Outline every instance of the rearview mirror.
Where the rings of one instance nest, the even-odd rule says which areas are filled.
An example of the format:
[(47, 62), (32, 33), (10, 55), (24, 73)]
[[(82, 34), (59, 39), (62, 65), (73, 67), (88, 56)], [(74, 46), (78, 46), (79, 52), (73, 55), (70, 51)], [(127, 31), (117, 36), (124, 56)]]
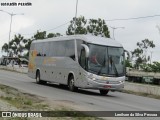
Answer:
[(87, 45), (83, 44), (80, 45), (85, 49), (85, 57), (88, 58), (89, 56), (89, 47)]

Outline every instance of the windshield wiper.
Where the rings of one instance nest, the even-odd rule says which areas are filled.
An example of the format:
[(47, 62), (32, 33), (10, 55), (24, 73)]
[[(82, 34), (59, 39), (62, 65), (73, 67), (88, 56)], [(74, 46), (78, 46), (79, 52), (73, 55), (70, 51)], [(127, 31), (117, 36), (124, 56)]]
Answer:
[(117, 70), (116, 66), (113, 60), (112, 61), (112, 57), (110, 57), (111, 65), (111, 67), (113, 63), (114, 70), (117, 77), (119, 76), (119, 74)]

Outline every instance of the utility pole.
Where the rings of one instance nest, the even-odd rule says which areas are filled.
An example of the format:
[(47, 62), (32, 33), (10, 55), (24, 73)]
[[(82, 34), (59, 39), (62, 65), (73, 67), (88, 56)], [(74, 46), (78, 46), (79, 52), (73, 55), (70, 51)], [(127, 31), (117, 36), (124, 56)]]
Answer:
[(111, 29), (112, 27), (113, 33), (113, 38), (115, 41), (115, 35), (114, 34), (116, 33), (114, 33), (116, 29), (120, 29), (118, 28), (124, 29), (126, 27), (113, 27), (109, 26)]
[[(75, 31), (74, 29), (74, 35), (76, 35), (76, 21), (78, 9), (78, 0), (76, 0), (76, 7), (75, 18), (74, 25), (75, 29), (74, 27)], [(77, 44), (76, 37), (74, 41), (75, 45), (75, 50), (76, 48), (75, 55), (75, 59), (78, 63), (78, 59), (77, 48)]]
[(151, 54), (150, 59), (150, 65), (152, 62), (152, 55), (153, 51), (150, 51)]
[(9, 50), (10, 46), (9, 45), (11, 34), (12, 21), (12, 17), (16, 15), (25, 15), (23, 13), (19, 14), (10, 13), (6, 11), (2, 10), (0, 10), (0, 11), (8, 14), (9, 16), (10, 14), (11, 19), (10, 23), (9, 34), (8, 47), (8, 51), (7, 55), (9, 58)]
[(76, 2), (76, 6), (75, 19), (74, 23), (75, 29), (74, 34), (76, 34), (76, 21), (78, 9), (78, 0)]

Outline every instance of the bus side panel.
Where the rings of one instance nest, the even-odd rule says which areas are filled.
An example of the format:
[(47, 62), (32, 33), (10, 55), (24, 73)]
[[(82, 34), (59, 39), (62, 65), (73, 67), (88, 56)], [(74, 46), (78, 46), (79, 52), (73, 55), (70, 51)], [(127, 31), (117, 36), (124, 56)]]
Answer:
[(28, 76), (32, 78), (35, 78), (36, 76), (36, 60), (35, 62), (36, 56), (36, 51), (34, 50), (30, 50), (29, 54), (29, 58), (28, 69)]
[(48, 76), (47, 75), (48, 73), (46, 69), (45, 70), (46, 66), (44, 64), (45, 60), (44, 62), (45, 58), (45, 57), (40, 56), (42, 57), (37, 57), (36, 62), (37, 60), (36, 65), (37, 69), (41, 70), (40, 71), (40, 76), (42, 80), (48, 80)]
[(43, 60), (37, 59), (37, 61), (40, 61), (35, 65), (40, 69), (41, 73), (41, 79), (47, 81), (54, 82), (67, 85), (68, 83), (68, 77), (70, 73), (72, 73), (74, 77), (75, 83), (75, 84), (77, 87), (81, 87), (84, 86), (82, 82), (83, 79), (83, 81), (85, 80), (80, 77), (83, 75), (79, 75), (79, 64), (75, 61), (72, 59), (68, 57), (49, 57), (47, 58), (48, 57), (41, 59)]
[(78, 73), (78, 67), (77, 62), (73, 60), (73, 59), (68, 57), (64, 57), (64, 58), (59, 59), (59, 61), (57, 61), (57, 64), (59, 72), (58, 74), (59, 76), (59, 83), (66, 84), (68, 84), (68, 77), (70, 73), (72, 73), (74, 77), (74, 78), (76, 82), (77, 76), (76, 74)]
[[(52, 64), (48, 65), (50, 66), (46, 65), (46, 67), (43, 67), (49, 74), (46, 75), (49, 76), (48, 81), (55, 82), (67, 85), (68, 83), (68, 77), (69, 73), (74, 73), (75, 75), (76, 71), (78, 74), (78, 69), (77, 62), (76, 62), (72, 59), (68, 57), (53, 57), (55, 58), (50, 58), (50, 61), (52, 61)], [(45, 73), (44, 71), (43, 73)]]

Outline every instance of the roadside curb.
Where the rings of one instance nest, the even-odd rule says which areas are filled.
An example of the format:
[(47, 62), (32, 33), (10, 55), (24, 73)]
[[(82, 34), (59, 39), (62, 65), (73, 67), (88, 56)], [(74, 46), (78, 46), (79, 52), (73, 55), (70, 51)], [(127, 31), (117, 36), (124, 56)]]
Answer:
[(3, 69), (17, 72), (27, 74), (28, 72), (28, 68), (22, 67), (16, 67), (4, 66), (0, 66), (0, 69)]
[(145, 93), (153, 95), (157, 95), (160, 96), (160, 87), (158, 86), (156, 86), (144, 84), (133, 83), (125, 82), (125, 85), (124, 90), (127, 90), (135, 92)]

